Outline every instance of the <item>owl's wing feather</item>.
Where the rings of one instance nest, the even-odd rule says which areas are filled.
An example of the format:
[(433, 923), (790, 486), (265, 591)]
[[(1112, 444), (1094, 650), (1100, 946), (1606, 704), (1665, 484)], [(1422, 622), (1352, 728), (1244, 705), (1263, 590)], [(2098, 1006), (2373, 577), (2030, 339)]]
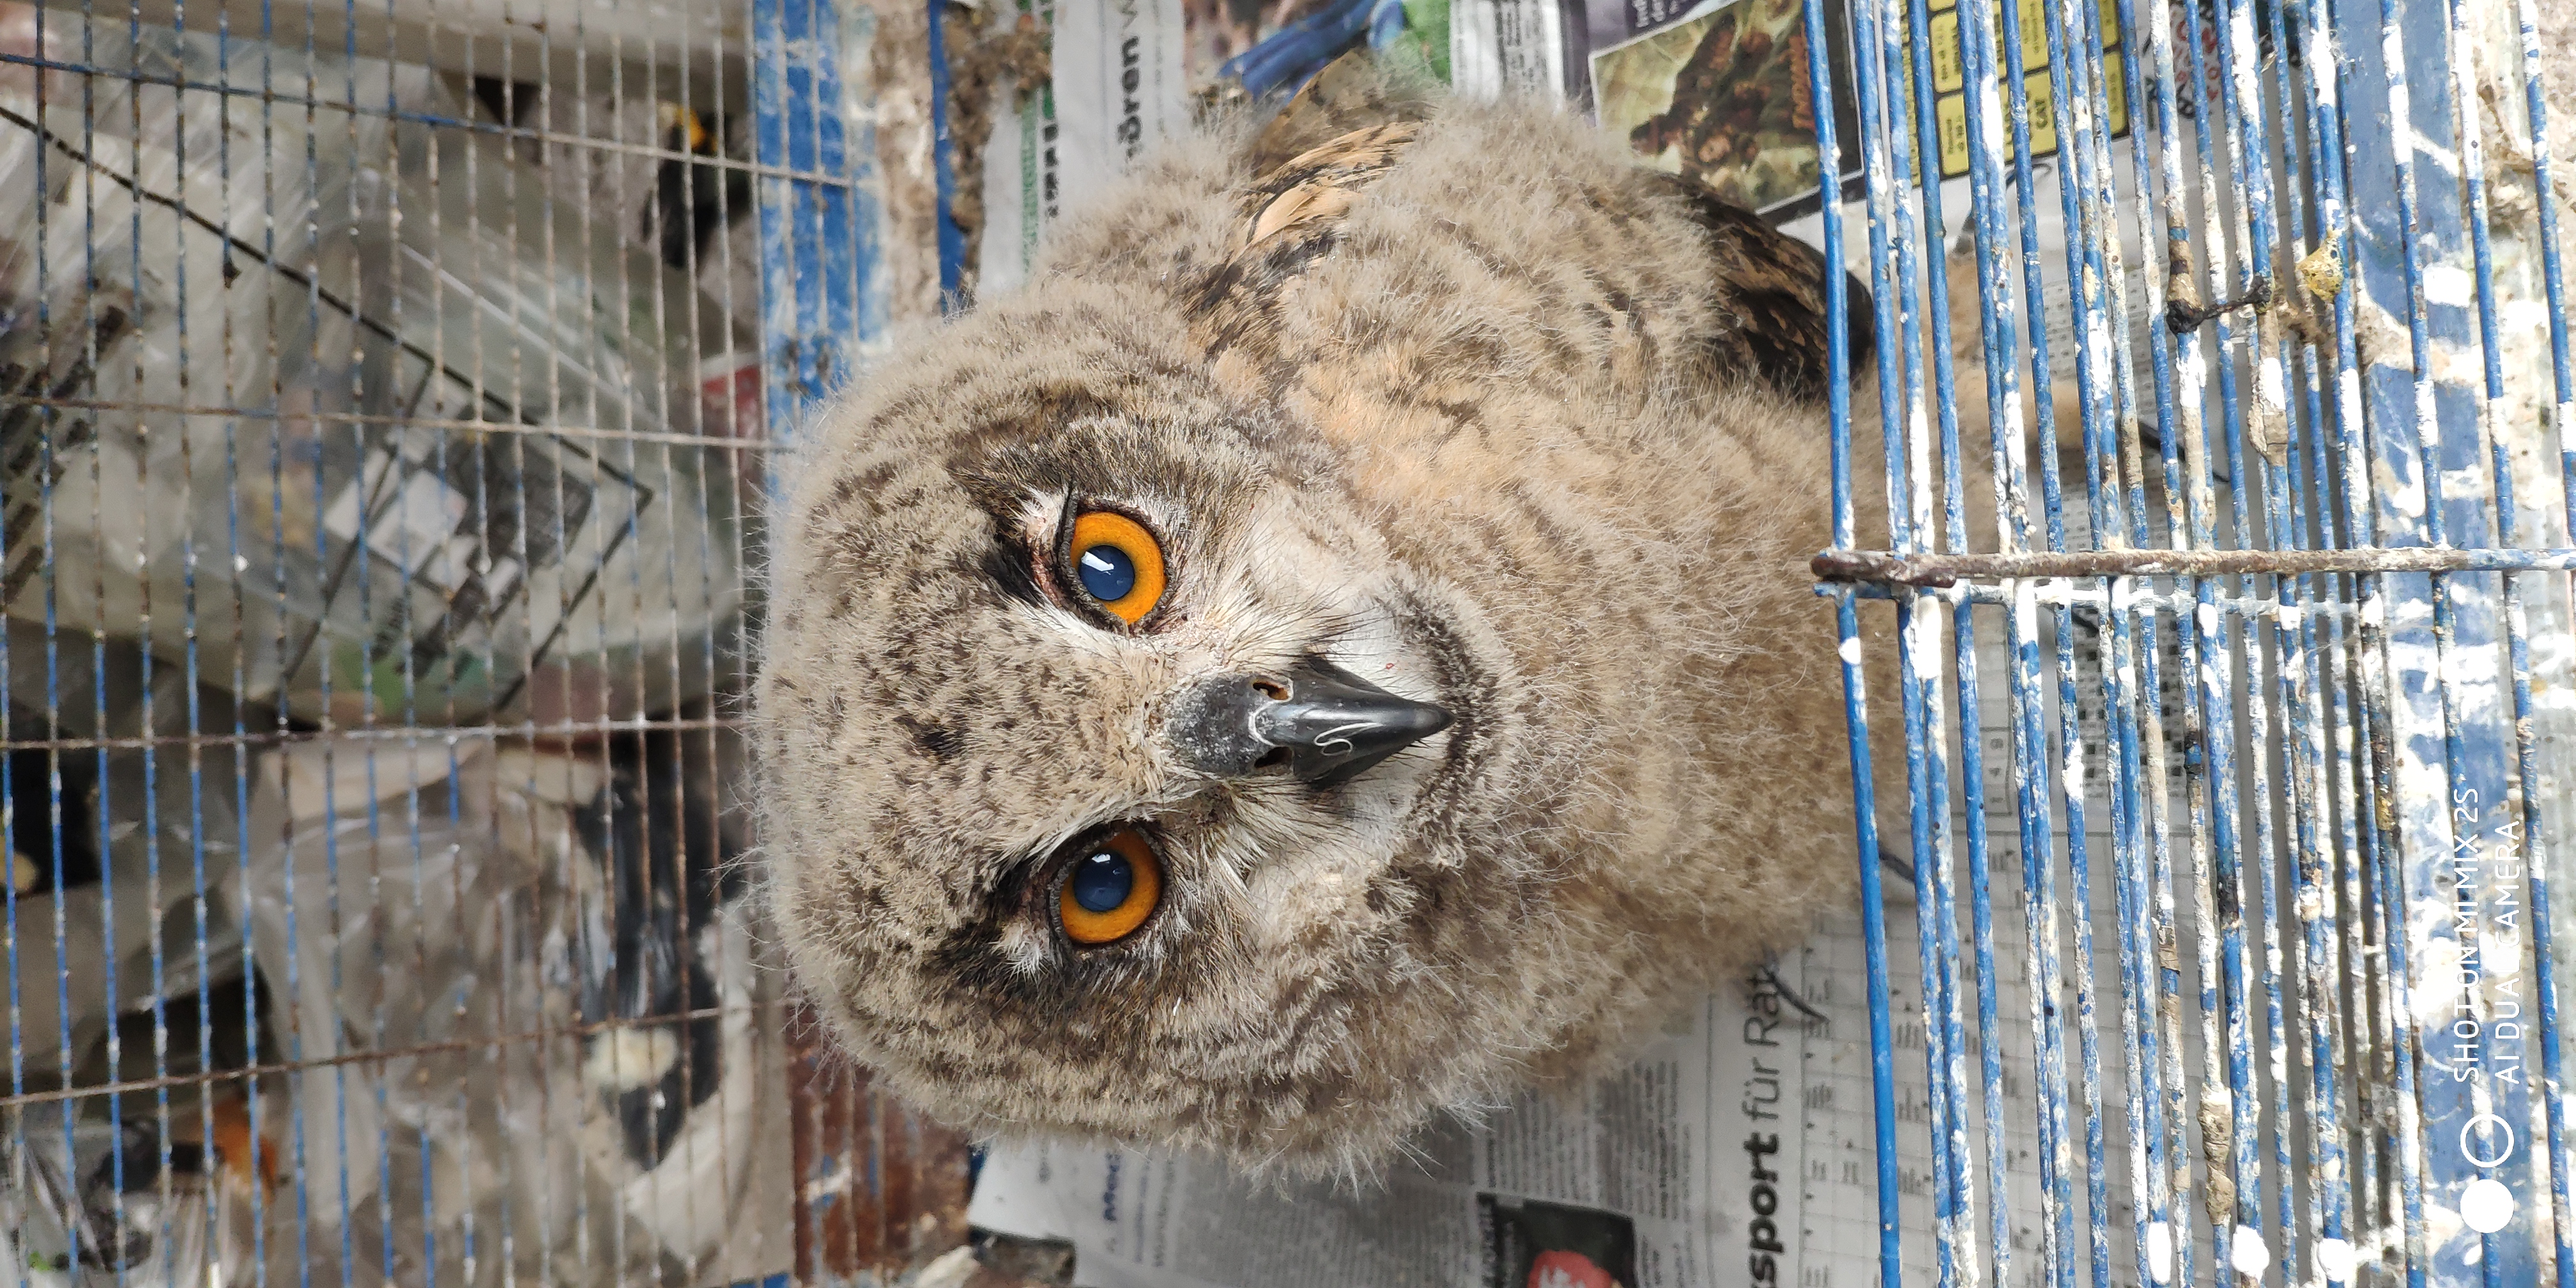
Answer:
[(1305, 85), (1257, 135), (1245, 158), (1251, 173), (1264, 175), (1335, 139), (1370, 126), (1427, 120), (1431, 114), (1430, 100), (1392, 81), (1364, 47), (1341, 55)]
[(1228, 258), (1203, 278), (1188, 303), (1194, 333), (1211, 355), (1273, 335), (1279, 318), (1282, 288), (1335, 246), (1344, 217), (1368, 187), (1395, 167), (1420, 130), (1418, 121), (1387, 121), (1351, 130), (1261, 172), (1237, 200), (1242, 221), (1232, 239)]
[(1295, 156), (1258, 179), (1242, 203), (1254, 213), (1238, 244), (1244, 251), (1258, 246), (1272, 237), (1300, 226), (1338, 220), (1369, 184), (1392, 168), (1418, 133), (1418, 122), (1389, 122), (1353, 130)]
[[(1804, 400), (1823, 399), (1828, 390), (1830, 338), (1823, 257), (1816, 249), (1775, 229), (1757, 215), (1717, 198), (1707, 187), (1685, 176), (1657, 173), (1654, 178), (1678, 195), (1694, 222), (1706, 233), (1719, 264), (1721, 314), (1733, 322), (1708, 338), (1713, 364), (1721, 371), (1756, 377), (1788, 396)], [(1873, 305), (1856, 276), (1847, 276), (1847, 350), (1854, 371), (1860, 369), (1874, 350)]]

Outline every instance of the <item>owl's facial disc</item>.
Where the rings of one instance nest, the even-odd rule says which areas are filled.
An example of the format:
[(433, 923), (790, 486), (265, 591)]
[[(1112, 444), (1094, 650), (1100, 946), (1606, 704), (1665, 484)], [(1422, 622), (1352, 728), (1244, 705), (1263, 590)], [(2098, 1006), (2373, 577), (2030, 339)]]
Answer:
[(856, 438), (790, 566), (768, 650), (774, 904), (839, 1035), (895, 1085), (946, 1117), (988, 1128), (1253, 1141), (1336, 1122), (1282, 1086), (1279, 1067), (1346, 1068), (1375, 1059), (1389, 1030), (1427, 1031), (1420, 999), (1429, 910), (1460, 905), (1445, 820), (1491, 765), (1498, 714), (1471, 602), (1394, 546), (1374, 505), (1351, 492), (1336, 457), (1275, 436), (1266, 419), (1219, 408), (1156, 416), (1087, 414), (1004, 435), (924, 395), (921, 426)]
[(1407, 746), (1450, 726), (1451, 716), (1444, 708), (1391, 695), (1318, 657), (1307, 656), (1280, 676), (1224, 674), (1197, 684), (1175, 701), (1166, 734), (1183, 763), (1200, 772), (1222, 777), (1243, 777), (1282, 767), (1299, 780), (1321, 788), (1347, 782)]

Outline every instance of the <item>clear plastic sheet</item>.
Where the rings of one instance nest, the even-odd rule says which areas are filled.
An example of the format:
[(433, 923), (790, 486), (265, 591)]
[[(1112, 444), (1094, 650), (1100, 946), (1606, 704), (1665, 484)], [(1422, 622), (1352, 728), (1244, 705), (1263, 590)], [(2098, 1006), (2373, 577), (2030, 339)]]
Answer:
[[(48, 641), (40, 627), (12, 621), (0, 659), (8, 683), (7, 736), (24, 747), (7, 755), (6, 830), (13, 871), (5, 925), (0, 925), (14, 1015), (14, 1076), (21, 1086), (38, 1089), (152, 1076), (154, 1012), (195, 1005), (199, 992), (241, 979), (243, 935), (218, 898), (201, 899), (235, 878), (242, 849), (235, 746), (189, 746), (185, 737), (192, 711), (201, 727), (231, 729), (236, 706), (222, 690), (201, 685), (192, 696), (184, 669), (164, 664), (148, 670), (132, 643), (65, 634)], [(189, 1022), (164, 1054), (173, 1072), (193, 1072), (200, 1060), (198, 1027)], [(110, 1041), (118, 1016), (142, 1027), (143, 1040)]]
[[(176, 656), (193, 647), (207, 677), (305, 719), (349, 724), (630, 719), (705, 693), (740, 596), (737, 489), (687, 443), (701, 419), (700, 357), (742, 348), (718, 308), (609, 212), (552, 199), (539, 146), (482, 132), (430, 128), (384, 110), (463, 121), (476, 109), (428, 69), (262, 47), (52, 14), (41, 43), (162, 80), (250, 89), (276, 85), (369, 108), (362, 112), (262, 109), (255, 97), (104, 78), (67, 97), (55, 78), (0, 78), (0, 359), (0, 387), (86, 404), (0, 407), (0, 462), (9, 550), (0, 585), (13, 618), (96, 624)], [(34, 24), (10, 7), (0, 23), (34, 49)]]
[(31, 1110), (0, 1153), (0, 1239), (29, 1285), (59, 1288), (209, 1288), (230, 1282), (247, 1265), (241, 1220), (243, 1188), (224, 1172), (215, 1151), (193, 1142), (178, 1143), (165, 1153), (145, 1133), (97, 1120), (76, 1120), (48, 1110)]
[[(305, 1063), (366, 1052), (404, 1052), (293, 1074), (295, 1124), (316, 1167), (296, 1169), (317, 1219), (337, 1204), (352, 1230), (351, 1257), (395, 1283), (438, 1282), (600, 1284), (647, 1276), (703, 1283), (721, 1258), (746, 1256), (760, 1160), (783, 1157), (784, 1107), (763, 1090), (780, 1085), (773, 967), (762, 967), (758, 935), (728, 877), (709, 739), (660, 733), (582, 752), (531, 751), (433, 739), (314, 740), (271, 755), (262, 763), (255, 829), (288, 839), (255, 859), (248, 894), (257, 955)], [(541, 1229), (548, 1235), (463, 1250), (431, 1231)]]

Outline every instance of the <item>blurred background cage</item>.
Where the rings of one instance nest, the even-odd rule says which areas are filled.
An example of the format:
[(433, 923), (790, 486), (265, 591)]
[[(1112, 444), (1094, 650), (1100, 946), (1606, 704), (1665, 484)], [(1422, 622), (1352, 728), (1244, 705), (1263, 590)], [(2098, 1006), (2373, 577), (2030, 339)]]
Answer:
[(866, 121), (838, 71), (871, 37), (826, 0), (286, 5), (150, 0), (139, 6), (0, 3), (0, 688), (5, 688), (7, 1082), (0, 1110), (0, 1276), (26, 1284), (729, 1284), (781, 1274), (892, 1265), (959, 1237), (965, 1153), (817, 1061), (744, 890), (741, 719), (770, 425), (800, 417), (872, 335)]
[[(1825, 212), (1826, 244), (1872, 282), (1878, 359), (1846, 388), (1860, 415), (1837, 415), (1836, 546), (1814, 565), (1839, 613), (1863, 831), (1881, 1283), (2575, 1283), (2558, 987), (2569, 977), (2569, 893), (2557, 876), (2576, 817), (2576, 641), (2568, 616), (2576, 447), (2556, 170), (2542, 28), (2568, 15), (2525, 0), (1860, 0), (1851, 5), (1859, 204)], [(1890, 652), (1895, 703), (1862, 704), (1864, 664)], [(1882, 651), (1863, 632), (1887, 598), (1900, 634)], [(1898, 782), (1910, 810), (1871, 810), (1873, 787)]]

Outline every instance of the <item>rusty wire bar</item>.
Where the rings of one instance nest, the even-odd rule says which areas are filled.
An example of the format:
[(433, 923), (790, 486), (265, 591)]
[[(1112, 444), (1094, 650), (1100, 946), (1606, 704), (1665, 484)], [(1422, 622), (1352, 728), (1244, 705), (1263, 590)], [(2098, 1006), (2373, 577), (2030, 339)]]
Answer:
[(2497, 571), (2576, 571), (2576, 549), (2524, 550), (2481, 548), (2398, 547), (2264, 550), (2184, 549), (1989, 554), (1979, 553), (1899, 555), (1872, 551), (1826, 551), (1815, 556), (1810, 567), (1819, 580), (1939, 588), (1969, 579), (2101, 579), (2117, 577), (2189, 577)]

